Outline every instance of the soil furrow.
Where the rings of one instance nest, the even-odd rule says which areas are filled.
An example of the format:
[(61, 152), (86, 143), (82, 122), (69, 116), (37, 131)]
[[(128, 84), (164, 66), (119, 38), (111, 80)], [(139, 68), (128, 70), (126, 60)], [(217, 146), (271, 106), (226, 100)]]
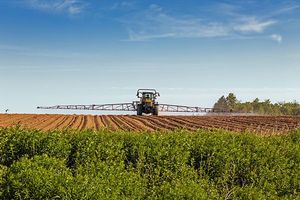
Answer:
[(118, 120), (117, 119), (115, 116), (111, 115), (109, 115), (109, 117), (111, 121), (112, 122), (114, 127), (119, 130), (123, 130), (126, 131), (128, 130), (126, 125), (123, 125), (125, 124)]
[(119, 125), (119, 128), (120, 126), (122, 130), (132, 131), (136, 129), (132, 127), (128, 124), (128, 122), (127, 124), (121, 116), (111, 116), (115, 123)]
[(6, 115), (6, 117), (2, 120), (0, 122), (0, 126), (5, 127), (10, 126), (14, 126), (18, 124), (21, 124), (22, 122), (23, 121), (34, 117), (31, 115)]
[(127, 123), (134, 129), (137, 131), (153, 131), (154, 129), (146, 125), (140, 121), (136, 119), (135, 119), (131, 116), (122, 116), (122, 119)]
[(114, 131), (117, 130), (118, 130), (119, 126), (112, 121), (110, 117), (111, 116), (106, 115), (104, 117), (103, 115), (103, 119), (102, 117), (105, 127), (107, 128)]
[(80, 116), (79, 114), (78, 119), (76, 126), (75, 126), (77, 130), (81, 130), (81, 128), (82, 128), (84, 124), (84, 120), (85, 116), (81, 115)]
[(200, 123), (193, 120), (191, 119), (192, 120), (187, 119), (189, 118), (183, 117), (179, 116), (181, 117), (177, 117), (172, 120), (176, 120), (178, 123), (182, 122), (180, 123), (186, 124), (187, 127), (190, 127), (198, 129), (206, 129), (213, 128), (207, 124), (203, 123)]
[(188, 127), (181, 123), (179, 123), (176, 121), (175, 121), (171, 118), (159, 116), (153, 116), (153, 118), (158, 120), (171, 126), (175, 129), (189, 129)]
[(48, 119), (48, 116), (46, 115), (41, 115), (40, 117), (36, 118), (33, 120), (28, 119), (28, 121), (25, 121), (24, 124), (25, 125), (30, 128), (38, 129), (38, 126), (43, 123)]
[(169, 118), (169, 120), (171, 120), (175, 123), (179, 125), (179, 127), (185, 129), (194, 131), (195, 130), (199, 129), (198, 125), (196, 126), (193, 124), (186, 123), (186, 121), (178, 119), (179, 118)]
[(105, 128), (106, 127), (105, 124), (103, 117), (104, 116), (99, 115), (98, 117), (97, 115), (97, 120), (101, 128)]
[(28, 128), (32, 128), (44, 130), (65, 129), (74, 129), (78, 130), (91, 129), (98, 130), (104, 127), (113, 130), (138, 131), (172, 130), (180, 128), (184, 128), (193, 131), (197, 129), (211, 129), (218, 128), (240, 132), (250, 131), (257, 134), (274, 135), (283, 133), (300, 128), (300, 117), (284, 116), (202, 116), (134, 116), (122, 115), (124, 116), (114, 115), (95, 116), (87, 115), (69, 115), (41, 114), (37, 115), (29, 114), (0, 114), (0, 127), (10, 127), (19, 124), (23, 127)]
[(97, 130), (100, 130), (100, 124), (98, 120), (98, 116), (96, 115), (94, 116), (93, 117), (93, 122), (95, 126), (96, 131)]
[(172, 125), (166, 123), (160, 122), (162, 121), (152, 116), (147, 116), (146, 119), (152, 122), (154, 122), (152, 123), (159, 127), (159, 129), (166, 129), (173, 130), (177, 128)]
[(66, 115), (65, 119), (57, 126), (57, 129), (61, 130), (69, 128), (71, 126), (69, 126), (71, 122), (72, 122), (74, 117), (72, 116)]
[(47, 131), (52, 130), (56, 128), (57, 124), (58, 123), (65, 117), (61, 115), (57, 115), (53, 116), (53, 118), (55, 120), (51, 121), (49, 119), (49, 123), (48, 123), (44, 126), (42, 127), (42, 131), (43, 130)]
[(67, 115), (67, 117), (57, 128), (61, 130), (66, 129), (71, 129), (72, 127), (71, 125), (75, 117), (72, 115)]
[(69, 116), (65, 116), (60, 120), (62, 121), (57, 122), (56, 127), (56, 129), (61, 129), (66, 121), (67, 121), (68, 117)]
[(20, 119), (18, 122), (22, 127), (33, 128), (35, 128), (34, 124), (38, 121), (41, 120), (39, 119), (44, 117), (41, 115), (37, 115), (39, 116), (33, 116), (29, 118)]
[(145, 118), (142, 116), (132, 116), (132, 118), (138, 121), (143, 124), (145, 125), (143, 126), (149, 127), (151, 129), (156, 131), (160, 129), (160, 128), (156, 126), (156, 125), (149, 121)]
[(68, 127), (66, 127), (72, 129), (73, 128), (75, 123), (77, 119), (77, 116), (76, 115), (72, 115), (72, 119), (70, 123), (69, 125), (68, 123)]
[(79, 130), (83, 130), (87, 128), (89, 129), (91, 127), (86, 126), (88, 125), (88, 115), (87, 117), (86, 115), (82, 117), (82, 122), (80, 127)]

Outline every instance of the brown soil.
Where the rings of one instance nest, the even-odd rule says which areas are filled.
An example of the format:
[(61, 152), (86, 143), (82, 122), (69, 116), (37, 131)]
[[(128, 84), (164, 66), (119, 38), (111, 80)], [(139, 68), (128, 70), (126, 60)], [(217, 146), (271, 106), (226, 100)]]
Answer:
[(296, 129), (300, 129), (300, 117), (286, 116), (206, 116), (141, 116), (119, 115), (101, 115), (97, 116), (87, 115), (55, 115), (43, 114), (39, 115), (29, 114), (0, 114), (0, 127), (9, 127), (19, 125), (26, 128), (33, 128), (42, 130), (69, 129), (83, 130), (88, 129), (99, 130), (105, 128), (112, 130), (137, 131), (173, 130), (178, 129), (196, 130), (197, 129), (222, 129), (240, 132), (250, 131), (259, 134), (267, 134), (269, 135), (285, 133)]

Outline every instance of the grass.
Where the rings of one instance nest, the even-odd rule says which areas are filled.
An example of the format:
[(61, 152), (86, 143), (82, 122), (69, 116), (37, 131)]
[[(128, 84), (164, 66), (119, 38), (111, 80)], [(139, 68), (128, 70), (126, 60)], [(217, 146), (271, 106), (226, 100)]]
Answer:
[(287, 135), (268, 137), (260, 137), (253, 134), (238, 134), (220, 130), (210, 132), (202, 130), (192, 132), (181, 130), (170, 132), (143, 133), (127, 132), (112, 132), (108, 130), (98, 131), (53, 131), (47, 133), (35, 130), (15, 128), (0, 129), (0, 199), (146, 199), (300, 199), (300, 131), (294, 131)]

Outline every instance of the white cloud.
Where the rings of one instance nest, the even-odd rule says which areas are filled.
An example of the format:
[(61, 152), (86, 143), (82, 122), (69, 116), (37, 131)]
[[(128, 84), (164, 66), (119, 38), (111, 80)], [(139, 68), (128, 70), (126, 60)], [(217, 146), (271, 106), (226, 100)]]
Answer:
[(141, 41), (154, 39), (161, 38), (193, 38), (216, 37), (220, 37), (229, 35), (229, 30), (220, 23), (212, 22), (207, 22), (199, 18), (191, 17), (186, 16), (181, 18), (172, 16), (165, 13), (163, 9), (156, 5), (151, 5), (148, 10), (133, 18), (122, 22), (127, 26), (129, 34), (129, 40), (134, 41)]
[(298, 4), (290, 4), (292, 5), (283, 6), (283, 7), (279, 9), (274, 11), (275, 12), (270, 13), (273, 15), (278, 15), (292, 12), (299, 9), (300, 7), (300, 5)]
[(274, 34), (270, 35), (270, 38), (275, 41), (279, 43), (281, 43), (283, 39), (283, 37), (281, 35), (277, 34)]
[(274, 20), (268, 20), (264, 21), (255, 19), (257, 18), (252, 17), (250, 18), (246, 18), (242, 19), (242, 23), (235, 26), (234, 29), (237, 31), (244, 33), (261, 33), (265, 31), (265, 29), (266, 29), (271, 26), (276, 24), (278, 22)]
[(249, 37), (249, 34), (263, 34), (266, 29), (276, 24), (278, 22), (272, 19), (260, 20), (255, 17), (239, 16), (226, 21), (215, 21), (193, 16), (177, 16), (167, 13), (162, 7), (152, 4), (148, 9), (130, 17), (129, 19), (122, 21), (127, 28), (129, 37), (129, 41), (144, 41), (162, 38), (212, 38), (221, 37), (223, 38), (234, 37), (238, 38), (243, 37)]
[(223, 4), (218, 9), (226, 14), (222, 13), (223, 18), (219, 17), (215, 18), (204, 16), (199, 13), (199, 15), (182, 15), (174, 14), (156, 4), (152, 4), (146, 9), (134, 14), (127, 16), (127, 19), (123, 19), (122, 22), (128, 30), (129, 41), (144, 41), (167, 38), (207, 38), (240, 39), (253, 39), (270, 38), (279, 43), (281, 43), (283, 38), (278, 34), (269, 35), (271, 34), (267, 30), (279, 24), (279, 20), (278, 15), (289, 13), (299, 8), (299, 5), (292, 5), (283, 7), (273, 11), (271, 15), (259, 14), (246, 15), (239, 13), (241, 8), (240, 6), (235, 6)]
[(117, 2), (112, 5), (111, 10), (129, 10), (135, 8), (135, 2), (125, 1), (121, 1), (123, 2)]
[(38, 0), (28, 0), (27, 3), (31, 8), (47, 12), (66, 13), (70, 15), (74, 15), (78, 14), (82, 12), (86, 6), (86, 2), (85, 4), (82, 0)]

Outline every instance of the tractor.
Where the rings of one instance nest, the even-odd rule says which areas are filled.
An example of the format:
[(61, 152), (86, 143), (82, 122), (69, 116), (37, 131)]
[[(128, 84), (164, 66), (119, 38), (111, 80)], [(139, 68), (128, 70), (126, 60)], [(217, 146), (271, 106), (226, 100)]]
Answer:
[(158, 103), (156, 102), (156, 98), (160, 96), (160, 94), (154, 89), (138, 89), (137, 92), (137, 97), (141, 99), (137, 103), (137, 115), (142, 115), (143, 113), (147, 114), (158, 115), (159, 107)]

